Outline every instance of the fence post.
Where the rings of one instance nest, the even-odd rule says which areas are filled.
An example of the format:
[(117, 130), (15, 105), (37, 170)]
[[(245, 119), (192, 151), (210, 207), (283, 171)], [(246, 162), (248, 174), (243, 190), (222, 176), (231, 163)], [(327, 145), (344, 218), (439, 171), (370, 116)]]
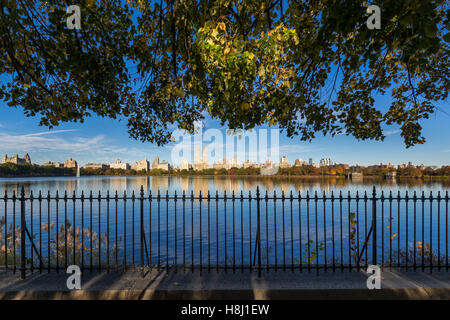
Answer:
[(372, 256), (373, 265), (377, 265), (377, 233), (376, 214), (376, 200), (377, 202), (376, 194), (376, 190), (375, 186), (373, 186), (372, 209), (372, 221), (373, 231), (372, 238), (372, 242), (373, 250), (372, 248), (373, 258)]
[(144, 199), (144, 189), (142, 185), (141, 184), (140, 195), (140, 258), (141, 270), (143, 273), (144, 267), (144, 223), (143, 214), (144, 208), (143, 210), (144, 204), (143, 205)]
[(257, 204), (257, 230), (258, 258), (258, 277), (261, 278), (261, 239), (260, 235), (261, 231), (260, 220), (260, 193), (259, 186), (257, 186), (256, 196)]
[(26, 229), (25, 220), (25, 193), (24, 188), (22, 185), (21, 192), (20, 202), (21, 204), (21, 262), (20, 271), (21, 271), (20, 275), (21, 279), (25, 279), (26, 273), (25, 274), (26, 268), (25, 270), (26, 265), (26, 261), (25, 238), (25, 227)]

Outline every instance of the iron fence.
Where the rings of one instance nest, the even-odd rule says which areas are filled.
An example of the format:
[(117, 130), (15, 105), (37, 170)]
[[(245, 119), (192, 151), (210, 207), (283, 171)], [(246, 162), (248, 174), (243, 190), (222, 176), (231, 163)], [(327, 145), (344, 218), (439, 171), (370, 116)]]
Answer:
[(257, 187), (256, 194), (230, 193), (185, 194), (151, 193), (142, 188), (138, 194), (92, 194), (41, 194), (25, 193), (23, 187), (20, 194), (5, 195), (0, 199), (0, 255), (0, 268), (20, 273), (23, 279), (27, 272), (45, 272), (65, 270), (69, 265), (79, 265), (82, 270), (124, 270), (135, 267), (209, 271), (222, 269), (234, 271), (256, 270), (260, 276), (266, 270), (301, 271), (358, 270), (377, 264), (384, 268), (402, 268), (416, 270), (449, 270), (448, 211), (448, 190), (445, 196), (421, 193), (406, 194), (377, 194), (374, 186), (372, 194), (314, 193), (262, 193)]

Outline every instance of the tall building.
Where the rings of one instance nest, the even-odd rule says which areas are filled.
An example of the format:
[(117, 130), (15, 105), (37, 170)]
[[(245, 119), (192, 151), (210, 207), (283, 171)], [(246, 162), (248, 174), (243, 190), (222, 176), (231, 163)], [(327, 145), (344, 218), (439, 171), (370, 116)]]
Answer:
[(64, 167), (67, 168), (77, 168), (78, 166), (77, 162), (71, 158), (70, 158), (64, 162)]
[(164, 160), (160, 161), (158, 156), (157, 155), (152, 163), (152, 169), (158, 169), (166, 171), (168, 171), (172, 168), (171, 167), (168, 162)]
[(311, 158), (309, 158), (309, 165), (313, 165), (313, 159)]
[(207, 158), (207, 149), (208, 148), (204, 147), (203, 152), (203, 159), (200, 160), (200, 152), (198, 148), (195, 149), (194, 160), (194, 164), (193, 166), (194, 170), (202, 170), (207, 169), (209, 168), (209, 164)]
[(285, 156), (283, 156), (280, 160), (280, 162), (279, 167), (282, 168), (288, 168), (292, 166), (290, 164), (287, 157)]
[(320, 164), (321, 168), (323, 166), (331, 166), (332, 164), (332, 162), (330, 158), (323, 158), (320, 160)]
[(190, 170), (192, 167), (188, 162), (186, 159), (183, 159), (180, 165), (180, 170)]
[(117, 159), (116, 161), (110, 164), (110, 168), (113, 169), (121, 169), (126, 170), (130, 169), (130, 165), (127, 163), (122, 163), (120, 159)]
[(149, 160), (148, 162), (146, 158), (145, 160), (140, 160), (133, 164), (131, 164), (131, 169), (138, 171), (143, 171), (141, 170), (148, 171), (149, 169)]
[(153, 160), (151, 168), (153, 169), (157, 169), (159, 164), (159, 157), (157, 156), (155, 156), (154, 161)]
[(307, 161), (303, 160), (300, 158), (299, 158), (295, 160), (295, 162), (294, 166), (300, 166), (307, 165)]
[(64, 167), (64, 164), (59, 162), (53, 162), (49, 161), (41, 165), (42, 166), (53, 167), (60, 168)]
[(31, 164), (31, 160), (29, 154), (28, 156), (28, 153), (24, 155), (24, 158), (20, 158), (16, 153), (13, 157), (9, 158), (8, 158), (7, 154), (4, 154), (2, 160), (2, 164), (6, 163), (21, 164)]

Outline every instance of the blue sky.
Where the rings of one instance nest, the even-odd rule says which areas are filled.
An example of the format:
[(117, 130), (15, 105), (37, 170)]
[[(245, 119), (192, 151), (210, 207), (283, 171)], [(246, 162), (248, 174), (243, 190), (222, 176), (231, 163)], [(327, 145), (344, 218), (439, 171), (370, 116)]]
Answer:
[[(132, 162), (145, 158), (152, 160), (157, 154), (161, 159), (170, 160), (173, 145), (159, 147), (150, 143), (141, 143), (130, 138), (127, 132), (126, 120), (121, 122), (111, 119), (106, 119), (95, 116), (87, 119), (83, 124), (77, 123), (66, 123), (52, 130), (39, 126), (39, 118), (30, 118), (25, 116), (22, 109), (8, 107), (5, 102), (0, 101), (0, 155), (5, 153), (9, 155), (17, 153), (21, 156), (25, 153), (29, 153), (33, 162), (39, 164), (49, 161), (65, 161), (69, 156), (75, 159), (82, 165), (91, 162), (100, 162), (109, 163), (120, 157), (121, 161)], [(450, 165), (450, 104), (446, 101), (438, 105), (443, 112), (438, 110), (427, 120), (422, 120), (423, 133), (427, 140), (426, 144), (416, 146), (406, 149), (400, 135), (400, 131), (395, 127), (386, 128), (386, 138), (384, 142), (370, 141), (358, 141), (350, 136), (323, 137), (320, 133), (312, 142), (301, 141), (297, 136), (292, 139), (280, 134), (280, 156), (286, 155), (292, 164), (296, 158), (308, 159), (312, 158), (317, 164), (321, 158), (331, 158), (333, 162), (365, 165), (390, 162), (396, 165), (410, 161), (416, 164), (437, 165)], [(385, 111), (390, 104), (389, 97), (378, 96), (375, 101), (378, 108)], [(225, 136), (226, 128), (222, 128), (216, 120), (206, 119), (206, 129), (213, 128), (220, 128)]]
[[(70, 123), (64, 124), (52, 130), (39, 126), (39, 118), (32, 118), (26, 117), (21, 109), (8, 107), (4, 102), (0, 102), (0, 154), (20, 154), (29, 153), (33, 162), (40, 164), (49, 160), (54, 161), (63, 161), (70, 157), (78, 160), (81, 165), (91, 162), (100, 162), (109, 163), (120, 157), (121, 161), (132, 162), (145, 158), (152, 160), (157, 154), (161, 159), (170, 160), (173, 145), (159, 147), (150, 143), (143, 143), (134, 140), (128, 136), (126, 122), (96, 117), (89, 118), (83, 124), (77, 123)], [(427, 139), (427, 143), (406, 149), (397, 128), (387, 128), (387, 136), (384, 142), (370, 141), (357, 141), (353, 137), (342, 135), (334, 137), (324, 137), (320, 134), (311, 142), (302, 142), (298, 137), (291, 139), (282, 134), (280, 136), (280, 155), (286, 155), (292, 164), (296, 158), (308, 159), (312, 158), (317, 163), (321, 158), (330, 157), (333, 162), (365, 165), (390, 162), (396, 165), (410, 161), (416, 164), (437, 165), (450, 165), (450, 119), (449, 104), (440, 104), (440, 108), (448, 112), (438, 111), (427, 120), (422, 121), (424, 135)], [(205, 123), (206, 128), (219, 128), (225, 136), (225, 129), (220, 127), (219, 122), (215, 120), (207, 119)], [(383, 104), (389, 101), (382, 99)]]

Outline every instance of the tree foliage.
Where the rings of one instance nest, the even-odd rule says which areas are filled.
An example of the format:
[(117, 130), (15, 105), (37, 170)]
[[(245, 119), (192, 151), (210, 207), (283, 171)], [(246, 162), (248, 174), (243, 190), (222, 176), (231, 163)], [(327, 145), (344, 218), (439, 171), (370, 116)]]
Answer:
[[(127, 120), (131, 137), (164, 145), (171, 140), (171, 124), (193, 132), (195, 120), (200, 120), (208, 114), (233, 129), (249, 129), (259, 125), (276, 125), (291, 137), (298, 135), (303, 140), (310, 140), (319, 132), (327, 135), (346, 134), (359, 139), (384, 140), (384, 130), (391, 125), (399, 127), (406, 146), (426, 142), (421, 132), (421, 120), (429, 117), (448, 96), (449, 84), (449, 8), (445, 0), (381, 0), (376, 3), (381, 9), (381, 30), (369, 30), (366, 26), (368, 2), (362, 1), (323, 0), (311, 1), (249, 0), (243, 1), (221, 0), (127, 0), (80, 0), (82, 30), (69, 30), (66, 26), (66, 1), (3, 0), (0, 5), (0, 68), (1, 78), (0, 97), (11, 106), (21, 106), (27, 115), (41, 117), (41, 124), (51, 127), (67, 121), (82, 121), (91, 114)], [(376, 98), (385, 94), (393, 97), (390, 105), (376, 105)]]

